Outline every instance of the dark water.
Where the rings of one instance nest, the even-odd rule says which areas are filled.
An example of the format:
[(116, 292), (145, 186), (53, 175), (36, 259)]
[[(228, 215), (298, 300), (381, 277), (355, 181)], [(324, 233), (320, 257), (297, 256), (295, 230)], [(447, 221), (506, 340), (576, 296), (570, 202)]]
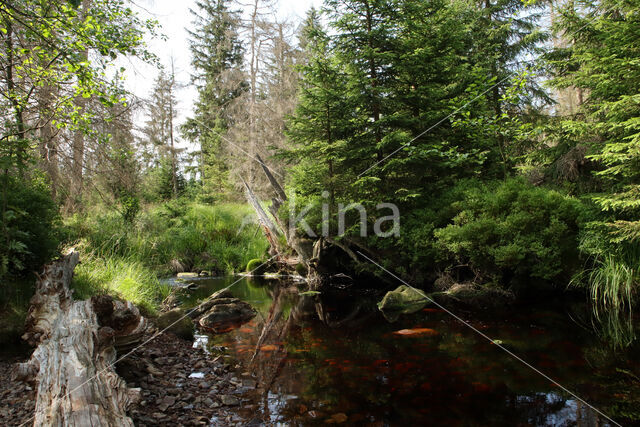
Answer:
[[(237, 361), (238, 378), (248, 379), (250, 372), (259, 387), (247, 391), (245, 397), (257, 398), (260, 405), (237, 408), (237, 419), (258, 421), (276, 425), (309, 425), (342, 422), (346, 425), (460, 425), (464, 426), (529, 425), (604, 426), (612, 423), (441, 310), (428, 308), (390, 323), (375, 307), (376, 297), (343, 294), (300, 297), (294, 284), (276, 281), (256, 282), (243, 279), (230, 289), (238, 297), (252, 304), (260, 312), (253, 321), (225, 334), (209, 337), (208, 346), (219, 352), (218, 346), (225, 346), (224, 356)], [(586, 311), (580, 308), (566, 312), (537, 307), (531, 311), (519, 310), (499, 318), (478, 320), (476, 316), (464, 315), (465, 320), (623, 425), (636, 424), (640, 416), (640, 368), (637, 350), (614, 351), (590, 330), (579, 325), (581, 317)], [(192, 304), (239, 278), (194, 280), (200, 287), (184, 299), (187, 304)]]

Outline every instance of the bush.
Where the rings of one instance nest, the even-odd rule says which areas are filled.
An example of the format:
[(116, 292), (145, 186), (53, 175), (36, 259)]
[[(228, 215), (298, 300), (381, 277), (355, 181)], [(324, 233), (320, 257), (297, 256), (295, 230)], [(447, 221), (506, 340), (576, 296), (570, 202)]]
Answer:
[(113, 257), (105, 259), (90, 253), (83, 253), (81, 257), (81, 263), (75, 268), (73, 281), (71, 286), (74, 291), (74, 297), (78, 299), (85, 299), (97, 294), (110, 294), (132, 302), (144, 309), (148, 313), (153, 313), (160, 302), (169, 295), (170, 287), (160, 283), (155, 273), (140, 262), (130, 258)]
[(469, 265), (474, 272), (484, 278), (506, 285), (516, 282), (528, 282), (530, 278), (556, 283), (566, 284), (579, 265), (578, 236), (581, 217), (586, 210), (579, 201), (549, 189), (534, 187), (520, 179), (513, 179), (505, 182), (479, 185), (467, 189), (462, 200), (452, 203), (455, 213), (452, 224), (434, 231), (439, 247), (452, 262)]
[(6, 195), (7, 199), (6, 208), (3, 213), (0, 243), (0, 277), (8, 273), (15, 275), (30, 271), (38, 270), (55, 255), (60, 241), (60, 221), (57, 207), (52, 199), (45, 181), (36, 177), (30, 181), (18, 180), (5, 175), (0, 185), (6, 185)]

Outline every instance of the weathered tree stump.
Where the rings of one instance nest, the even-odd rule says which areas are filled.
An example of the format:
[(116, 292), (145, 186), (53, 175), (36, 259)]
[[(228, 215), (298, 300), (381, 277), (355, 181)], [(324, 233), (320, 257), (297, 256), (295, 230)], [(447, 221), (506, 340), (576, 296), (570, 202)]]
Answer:
[(27, 318), (25, 340), (36, 347), (29, 361), (18, 365), (14, 371), (15, 378), (36, 383), (37, 391), (34, 426), (133, 426), (133, 422), (126, 414), (128, 407), (139, 399), (140, 389), (129, 389), (124, 381), (115, 373), (113, 364), (116, 360), (115, 344), (119, 339), (130, 346), (146, 327), (145, 320), (131, 303), (118, 301), (106, 296), (95, 297), (89, 300), (74, 301), (69, 286), (75, 267), (79, 261), (79, 253), (72, 249), (68, 254), (46, 266), (38, 280)]

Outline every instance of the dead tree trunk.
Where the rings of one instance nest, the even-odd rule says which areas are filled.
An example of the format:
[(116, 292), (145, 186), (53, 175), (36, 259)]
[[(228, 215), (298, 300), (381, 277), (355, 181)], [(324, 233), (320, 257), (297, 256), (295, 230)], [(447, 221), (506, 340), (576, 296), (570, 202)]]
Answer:
[(46, 266), (36, 285), (36, 289), (27, 318), (25, 340), (31, 344), (37, 346), (29, 361), (18, 365), (14, 373), (16, 378), (37, 383), (37, 393), (34, 426), (133, 426), (133, 422), (126, 414), (127, 408), (139, 398), (140, 389), (129, 389), (124, 381), (115, 373), (113, 365), (116, 359), (115, 344), (120, 338), (130, 345), (132, 337), (139, 337), (146, 326), (144, 319), (131, 303), (117, 301), (107, 296), (94, 297), (90, 300), (74, 301), (69, 286), (75, 267), (79, 260), (79, 253), (72, 250), (68, 254)]
[[(325, 262), (329, 259), (322, 255), (331, 247), (336, 247), (342, 251), (341, 256), (347, 255), (355, 264), (360, 262), (348, 243), (339, 242), (326, 236), (315, 237), (315, 240), (300, 235), (294, 227), (290, 227), (288, 219), (279, 217), (279, 208), (287, 199), (284, 189), (273, 175), (270, 169), (261, 158), (257, 157), (268, 180), (275, 194), (270, 210), (273, 221), (267, 214), (261, 206), (260, 201), (245, 180), (241, 178), (245, 187), (248, 201), (254, 208), (271, 246), (271, 253), (281, 255), (284, 248), (280, 248), (279, 237), (284, 235), (288, 246), (299, 256), (297, 262), (303, 263), (307, 268), (307, 281), (309, 289), (317, 290), (330, 283), (333, 276), (345, 272), (339, 271), (333, 271), (331, 266)], [(279, 261), (287, 262), (279, 257)], [(342, 274), (343, 278), (349, 276)]]

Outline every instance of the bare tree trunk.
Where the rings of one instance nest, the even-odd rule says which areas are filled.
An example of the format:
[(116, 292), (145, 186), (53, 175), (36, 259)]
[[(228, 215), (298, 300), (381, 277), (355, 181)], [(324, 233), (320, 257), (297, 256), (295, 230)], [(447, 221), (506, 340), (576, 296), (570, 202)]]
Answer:
[(173, 125), (174, 117), (173, 94), (175, 83), (175, 74), (173, 58), (171, 60), (171, 72), (169, 92), (169, 131), (170, 143), (171, 157), (172, 179), (172, 183), (173, 197), (177, 198), (178, 193), (177, 180), (177, 166), (176, 151), (174, 141), (174, 134)]
[(44, 168), (50, 180), (50, 184), (52, 199), (56, 200), (59, 181), (59, 170), (58, 147), (51, 121), (52, 120), (50, 108), (53, 97), (53, 92), (50, 85), (44, 84), (40, 98), (41, 119), (45, 122), (41, 125), (40, 132), (40, 153)]
[(46, 266), (38, 281), (27, 319), (26, 332), (23, 338), (37, 347), (29, 361), (18, 365), (13, 373), (17, 379), (37, 382), (37, 393), (34, 426), (133, 426), (133, 422), (126, 414), (127, 407), (139, 399), (139, 389), (128, 389), (125, 382), (114, 372), (113, 365), (116, 359), (115, 341), (120, 337), (140, 336), (146, 325), (144, 319), (133, 305), (102, 296), (83, 301), (73, 301), (69, 286), (75, 267), (79, 260), (79, 253), (73, 251)]
[(16, 135), (18, 140), (15, 146), (16, 165), (18, 168), (19, 176), (24, 177), (24, 171), (25, 153), (24, 147), (26, 136), (24, 113), (24, 109), (18, 100), (16, 90), (17, 90), (13, 72), (14, 67), (13, 60), (13, 29), (11, 23), (6, 23), (6, 44), (7, 56), (6, 77), (7, 91), (11, 96), (11, 102), (14, 110), (14, 114), (16, 129)]
[[(83, 130), (77, 130), (74, 134), (72, 146), (72, 173), (70, 198), (68, 204), (68, 208), (73, 211), (77, 210), (80, 206), (82, 202), (82, 197), (84, 188), (83, 175), (85, 144), (85, 138)], [(86, 99), (79, 95), (75, 101), (80, 114), (84, 114), (86, 105)], [(90, 4), (90, 0), (82, 0), (82, 13), (79, 18), (84, 20), (89, 10)], [(82, 57), (84, 61), (88, 61), (89, 52), (87, 47), (82, 53)]]
[[(250, 24), (250, 94), (249, 117), (249, 156), (253, 158), (257, 154), (256, 145), (256, 110), (257, 88), (258, 62), (258, 44), (259, 42), (257, 33), (258, 15), (261, 0), (254, 0)], [(255, 176), (254, 165), (250, 161), (249, 166), (249, 171), (248, 181), (251, 185), (255, 184)]]

